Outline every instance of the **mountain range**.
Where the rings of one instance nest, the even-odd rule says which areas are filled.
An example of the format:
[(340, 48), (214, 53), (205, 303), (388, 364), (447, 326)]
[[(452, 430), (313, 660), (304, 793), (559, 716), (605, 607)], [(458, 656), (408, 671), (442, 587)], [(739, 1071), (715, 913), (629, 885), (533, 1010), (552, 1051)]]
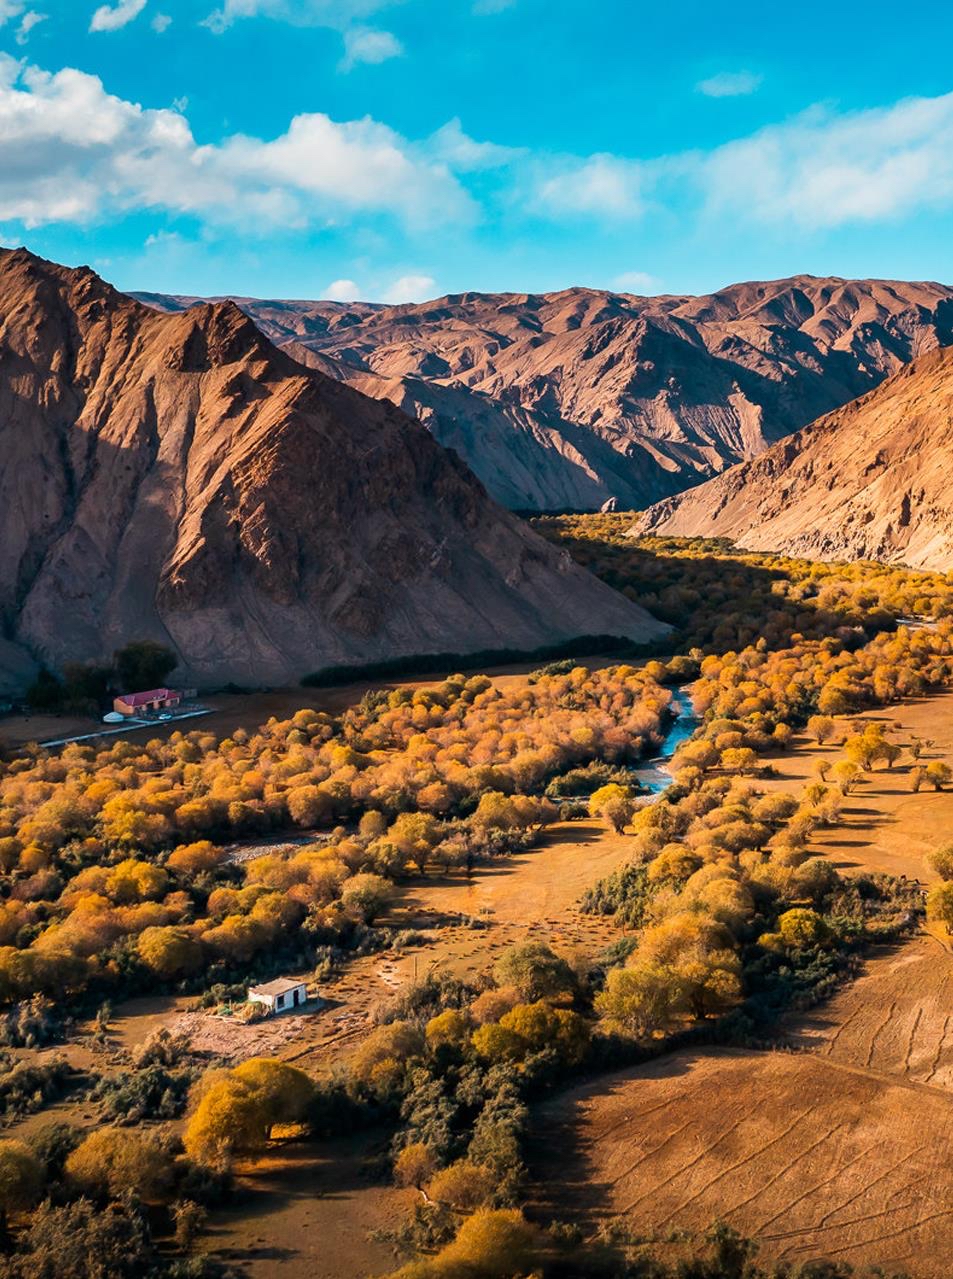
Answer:
[[(737, 284), (708, 295), (647, 297), (577, 288), (549, 294), (463, 294), (402, 306), (234, 299), (268, 337), (295, 357), (375, 398), (390, 400), (428, 426), (439, 442), (455, 450), (498, 501), (516, 510), (593, 510), (607, 503), (640, 510), (757, 455), (778, 440), (870, 391), (908, 361), (953, 341), (953, 288), (941, 284), (807, 277)], [(138, 298), (165, 311), (182, 311), (199, 299), (140, 293)]]
[(591, 576), (491, 500), (460, 459), (386, 399), (373, 399), (280, 351), (236, 305), (225, 301), (164, 315), (114, 290), (88, 268), (66, 269), (21, 250), (1, 251), (0, 256), (0, 664), (7, 685), (21, 683), (37, 660), (58, 667), (69, 661), (105, 658), (129, 639), (158, 639), (178, 652), (182, 677), (201, 683), (275, 684), (327, 666), (432, 652), (537, 647), (595, 633), (650, 640), (667, 629)]
[(728, 536), (744, 547), (829, 560), (869, 558), (943, 571), (953, 570), (953, 347), (931, 352), (903, 368), (874, 391), (814, 423), (760, 455), (697, 488), (653, 506), (639, 518), (632, 532), (689, 536)]

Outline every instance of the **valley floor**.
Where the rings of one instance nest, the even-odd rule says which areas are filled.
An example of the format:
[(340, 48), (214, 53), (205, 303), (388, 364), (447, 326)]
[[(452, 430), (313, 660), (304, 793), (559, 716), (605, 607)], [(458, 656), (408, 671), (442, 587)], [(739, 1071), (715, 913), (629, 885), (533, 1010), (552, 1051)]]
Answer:
[[(863, 976), (826, 1005), (784, 1027), (790, 1051), (766, 1052), (706, 1049), (670, 1054), (646, 1066), (596, 1080), (550, 1103), (541, 1111), (534, 1156), (540, 1210), (581, 1217), (588, 1224), (619, 1216), (640, 1233), (706, 1228), (716, 1216), (758, 1236), (765, 1254), (800, 1261), (823, 1253), (859, 1264), (904, 1265), (919, 1279), (940, 1279), (939, 1259), (953, 1254), (953, 1003), (953, 957), (943, 941), (925, 934), (870, 958)], [(436, 969), (471, 977), (490, 967), (502, 949), (528, 935), (594, 958), (621, 935), (612, 919), (583, 915), (578, 904), (584, 891), (630, 859), (630, 840), (588, 820), (552, 826), (539, 847), (463, 875), (422, 879), (405, 888), (387, 923), (425, 932), (422, 944), (357, 959), (323, 989), (325, 1008), (247, 1028), (187, 1011), (188, 1000), (141, 1000), (118, 1006), (111, 1023), (112, 1047), (132, 1047), (160, 1025), (207, 1024), (218, 1051), (237, 1060), (265, 1051), (320, 1071), (348, 1054), (373, 1025), (374, 1010), (414, 979)], [(234, 1204), (213, 1216), (206, 1246), (243, 1265), (252, 1279), (357, 1278), (387, 1270), (392, 1254), (368, 1233), (396, 1225), (410, 1200), (385, 1181), (381, 1135), (326, 1147), (289, 1146), (241, 1176)], [(844, 870), (867, 869), (925, 879), (924, 853), (948, 837), (953, 823), (953, 791), (911, 793), (907, 767), (870, 773), (845, 803), (844, 822), (814, 844)], [(892, 708), (885, 717), (901, 744), (915, 734), (929, 743), (924, 757), (953, 757), (953, 693)], [(820, 757), (833, 762), (840, 752), (799, 738), (794, 749), (773, 759), (778, 774), (765, 785), (798, 793)], [(78, 1068), (91, 1063), (88, 1039), (66, 1046)], [(75, 1123), (90, 1107), (66, 1103)]]
[[(542, 1213), (580, 1219), (588, 1226), (610, 1221), (624, 1222), (634, 1234), (663, 1240), (674, 1230), (704, 1231), (716, 1218), (757, 1239), (763, 1256), (794, 1263), (827, 1256), (856, 1265), (903, 1269), (920, 1279), (945, 1279), (953, 1246), (953, 956), (948, 940), (926, 932), (869, 956), (863, 975), (813, 1012), (790, 1018), (779, 1034), (785, 1048), (766, 1052), (708, 1048), (669, 1054), (654, 1062), (585, 1085), (547, 1105), (539, 1115), (534, 1163)], [(908, 767), (868, 774), (844, 805), (844, 821), (811, 845), (847, 873), (865, 870), (929, 880), (924, 854), (947, 840), (953, 823), (953, 792), (910, 791)], [(861, 716), (888, 721), (893, 739), (906, 743), (913, 734), (930, 743), (924, 758), (947, 756), (953, 748), (953, 698), (948, 694)], [(813, 778), (814, 761), (840, 752), (799, 740), (796, 751), (777, 757), (772, 789), (792, 790)]]

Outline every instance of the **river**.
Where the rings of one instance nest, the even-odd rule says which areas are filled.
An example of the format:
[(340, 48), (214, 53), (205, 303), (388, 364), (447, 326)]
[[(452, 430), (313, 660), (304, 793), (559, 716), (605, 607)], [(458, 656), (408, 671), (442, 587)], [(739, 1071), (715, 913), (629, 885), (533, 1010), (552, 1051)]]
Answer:
[(662, 793), (672, 783), (672, 775), (668, 764), (678, 747), (692, 736), (701, 721), (694, 711), (687, 686), (675, 690), (673, 702), (676, 714), (661, 745), (659, 753), (630, 770), (633, 777), (645, 790), (654, 795)]

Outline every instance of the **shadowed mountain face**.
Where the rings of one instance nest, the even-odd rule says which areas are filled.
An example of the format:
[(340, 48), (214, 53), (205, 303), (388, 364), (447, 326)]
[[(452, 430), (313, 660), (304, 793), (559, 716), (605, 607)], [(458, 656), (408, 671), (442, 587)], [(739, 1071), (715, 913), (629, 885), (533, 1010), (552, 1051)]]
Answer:
[(177, 314), (160, 314), (116, 292), (88, 269), (64, 269), (19, 250), (0, 253), (0, 662), (9, 682), (23, 676), (27, 653), (53, 664), (104, 657), (132, 638), (155, 638), (177, 649), (184, 671), (200, 682), (277, 683), (331, 664), (492, 647), (531, 648), (584, 634), (605, 633), (647, 639), (666, 629), (580, 569), (491, 501), (460, 461), (390, 403), (372, 400), (281, 353), (231, 302), (202, 306)]
[[(705, 297), (643, 298), (582, 289), (544, 295), (470, 293), (409, 306), (235, 300), (271, 339), (297, 357), (377, 398), (390, 400), (426, 424), (441, 443), (457, 451), (497, 499), (514, 509), (594, 509), (614, 498), (620, 507), (640, 508), (697, 484), (877, 386), (906, 362), (953, 339), (953, 288), (937, 285), (802, 277), (777, 282), (740, 284)], [(141, 294), (143, 300), (163, 309), (180, 310), (196, 300)]]
[(655, 505), (641, 516), (632, 532), (696, 536), (728, 536), (751, 550), (773, 550), (820, 559), (872, 558), (943, 571), (953, 570), (953, 347), (925, 355), (863, 398), (814, 423), (760, 456), (693, 490)]

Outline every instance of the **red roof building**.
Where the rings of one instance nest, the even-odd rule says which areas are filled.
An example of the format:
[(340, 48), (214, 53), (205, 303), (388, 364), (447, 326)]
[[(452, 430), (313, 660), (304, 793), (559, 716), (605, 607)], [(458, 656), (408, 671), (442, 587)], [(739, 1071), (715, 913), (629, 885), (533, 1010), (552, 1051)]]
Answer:
[(150, 711), (157, 711), (178, 706), (183, 698), (179, 691), (163, 688), (129, 694), (124, 694), (114, 698), (114, 710), (123, 715), (134, 715), (139, 712)]

